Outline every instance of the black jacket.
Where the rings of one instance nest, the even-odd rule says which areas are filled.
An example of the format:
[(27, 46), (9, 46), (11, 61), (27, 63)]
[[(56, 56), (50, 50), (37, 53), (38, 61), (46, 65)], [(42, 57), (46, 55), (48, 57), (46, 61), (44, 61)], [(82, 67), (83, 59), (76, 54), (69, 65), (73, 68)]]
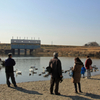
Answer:
[(62, 71), (61, 62), (58, 58), (54, 58), (50, 60), (49, 65), (52, 69), (52, 70), (51, 74), (53, 78), (60, 78), (60, 75), (62, 75)]
[(12, 73), (13, 71), (13, 66), (16, 64), (14, 59), (10, 58), (9, 57), (6, 61), (5, 59), (5, 72), (8, 73)]

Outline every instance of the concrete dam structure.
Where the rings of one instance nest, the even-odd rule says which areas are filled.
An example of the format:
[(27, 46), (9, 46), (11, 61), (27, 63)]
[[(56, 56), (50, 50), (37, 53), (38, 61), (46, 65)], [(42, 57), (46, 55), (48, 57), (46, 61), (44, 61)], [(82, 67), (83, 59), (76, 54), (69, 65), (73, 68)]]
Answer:
[(32, 55), (32, 51), (41, 47), (41, 41), (39, 40), (33, 40), (19, 39), (11, 39), (11, 51), (13, 55), (15, 55), (15, 51), (17, 51), (17, 55), (20, 55), (22, 49), (24, 51), (24, 55), (27, 55), (27, 50), (31, 51), (30, 52), (30, 55)]

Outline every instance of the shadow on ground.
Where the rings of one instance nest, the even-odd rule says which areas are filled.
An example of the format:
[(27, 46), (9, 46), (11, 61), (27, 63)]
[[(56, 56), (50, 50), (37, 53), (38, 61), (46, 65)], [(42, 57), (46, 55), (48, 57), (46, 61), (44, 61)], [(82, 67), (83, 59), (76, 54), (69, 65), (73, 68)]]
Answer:
[(21, 87), (15, 87), (17, 88), (11, 87), (12, 88), (25, 93), (32, 94), (42, 95), (44, 95), (36, 91), (28, 90), (25, 89)]
[(69, 96), (65, 95), (60, 95), (58, 96), (68, 97), (72, 99), (73, 100), (90, 100), (92, 99), (84, 98), (86, 97), (76, 96), (71, 96), (67, 95)]
[[(100, 95), (89, 93), (79, 93), (75, 96), (64, 95), (60, 95), (58, 96), (68, 97), (72, 99), (73, 100), (85, 100), (98, 99), (100, 100)], [(86, 98), (86, 97), (90, 97), (91, 99)], [(80, 96), (82, 95), (86, 96), (84, 97)]]
[[(75, 96), (65, 95), (62, 94), (57, 96), (60, 96), (70, 98), (73, 100), (87, 100), (96, 99), (100, 99), (100, 95), (98, 95), (90, 93), (79, 93)], [(21, 87), (15, 87), (17, 88), (11, 87), (12, 88), (19, 91), (26, 93), (31, 94), (44, 95), (36, 91), (28, 90), (25, 89)], [(91, 97), (91, 99), (85, 98), (87, 97)], [(86, 96), (84, 97), (80, 96), (82, 95)]]
[(91, 97), (93, 99), (99, 99), (100, 100), (100, 95), (89, 93), (85, 93), (83, 94), (79, 94), (81, 95), (88, 96), (86, 97)]
[(100, 95), (98, 95), (90, 93), (86, 93), (85, 96), (88, 96), (94, 99), (100, 99)]
[(91, 80), (100, 80), (100, 79), (96, 78), (91, 78)]

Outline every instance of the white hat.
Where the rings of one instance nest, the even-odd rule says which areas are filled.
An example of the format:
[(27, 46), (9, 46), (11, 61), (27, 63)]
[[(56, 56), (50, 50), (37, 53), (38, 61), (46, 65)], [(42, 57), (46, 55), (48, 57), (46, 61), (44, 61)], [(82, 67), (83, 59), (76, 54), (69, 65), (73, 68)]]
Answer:
[(8, 56), (12, 56), (12, 53), (8, 53)]
[(58, 53), (56, 52), (54, 52), (53, 55), (54, 57), (58, 57)]

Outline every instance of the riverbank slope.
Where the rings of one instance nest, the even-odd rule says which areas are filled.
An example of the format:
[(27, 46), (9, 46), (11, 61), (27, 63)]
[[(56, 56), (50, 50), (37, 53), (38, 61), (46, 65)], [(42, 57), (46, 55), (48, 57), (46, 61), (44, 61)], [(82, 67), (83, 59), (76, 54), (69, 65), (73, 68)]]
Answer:
[[(60, 57), (78, 57), (76, 56), (81, 57), (87, 57), (85, 56), (90, 55), (92, 57), (100, 58), (100, 46), (76, 46), (62, 45), (45, 45), (41, 44), (41, 48), (39, 49), (33, 50), (32, 52), (32, 56), (39, 56), (43, 57), (43, 56), (47, 57), (51, 57), (53, 53), (54, 52), (58, 52)], [(8, 51), (11, 50), (11, 44), (0, 44), (0, 55), (3, 56), (5, 55), (5, 51), (8, 50)], [(29, 51), (27, 51), (28, 56), (29, 55)], [(22, 53), (21, 55), (23, 55)]]
[(0, 85), (0, 100), (99, 100), (100, 98), (100, 75), (96, 75), (98, 76), (92, 76), (92, 78), (90, 79), (83, 79), (82, 77), (81, 81), (81, 85), (83, 93), (81, 93), (75, 94), (74, 91), (74, 86), (72, 82), (71, 83), (71, 79), (64, 79), (62, 83), (60, 83), (60, 85), (59, 90), (61, 94), (60, 96), (56, 95), (51, 95), (49, 92), (50, 81), (43, 81), (33, 82), (17, 83), (18, 87), (17, 88), (13, 87), (13, 86), (12, 84), (10, 88), (8, 88), (6, 84)]

